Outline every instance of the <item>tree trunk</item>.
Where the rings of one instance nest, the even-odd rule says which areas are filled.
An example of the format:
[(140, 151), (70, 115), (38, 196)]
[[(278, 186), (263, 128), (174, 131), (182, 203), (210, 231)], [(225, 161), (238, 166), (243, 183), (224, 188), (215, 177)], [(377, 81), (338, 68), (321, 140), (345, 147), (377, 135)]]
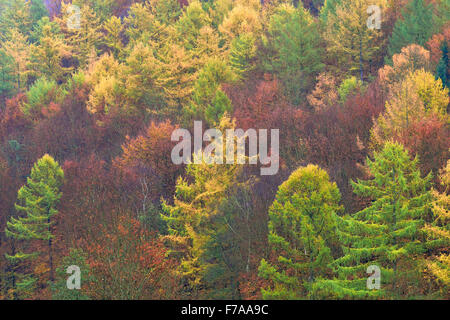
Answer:
[(48, 219), (48, 226), (49, 234), (50, 236), (48, 241), (49, 253), (49, 258), (50, 276), (50, 281), (54, 281), (53, 261), (52, 250), (52, 241), (50, 229), (51, 229), (50, 224), (50, 216)]

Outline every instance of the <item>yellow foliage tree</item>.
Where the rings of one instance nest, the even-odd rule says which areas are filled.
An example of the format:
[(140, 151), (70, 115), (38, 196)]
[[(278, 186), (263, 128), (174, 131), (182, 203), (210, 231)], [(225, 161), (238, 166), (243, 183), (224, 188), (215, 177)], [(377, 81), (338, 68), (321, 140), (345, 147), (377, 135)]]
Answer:
[(382, 45), (381, 31), (374, 28), (368, 28), (369, 13), (366, 10), (372, 5), (376, 5), (381, 8), (384, 7), (384, 0), (342, 0), (337, 4), (335, 13), (330, 12), (327, 19), (324, 37), (327, 43), (327, 49), (332, 59), (335, 60), (340, 72), (343, 76), (354, 75), (358, 72), (361, 82), (367, 77), (371, 62), (375, 56), (379, 53)]
[(425, 225), (424, 229), (430, 240), (429, 244), (437, 254), (426, 262), (426, 270), (434, 276), (443, 293), (449, 296), (450, 290), (450, 254), (449, 256), (450, 243), (450, 163), (449, 159), (446, 166), (442, 171), (441, 177), (441, 183), (444, 187), (444, 192), (440, 194), (437, 190), (433, 190), (434, 201), (433, 206), (434, 220), (432, 224)]
[(26, 82), (27, 76), (29, 72), (28, 66), (30, 58), (30, 47), (26, 37), (16, 29), (11, 30), (11, 40), (6, 41), (2, 43), (0, 48), (9, 56), (13, 59), (14, 63), (13, 68), (14, 72), (14, 76), (16, 79), (16, 89), (19, 91), (26, 86)]

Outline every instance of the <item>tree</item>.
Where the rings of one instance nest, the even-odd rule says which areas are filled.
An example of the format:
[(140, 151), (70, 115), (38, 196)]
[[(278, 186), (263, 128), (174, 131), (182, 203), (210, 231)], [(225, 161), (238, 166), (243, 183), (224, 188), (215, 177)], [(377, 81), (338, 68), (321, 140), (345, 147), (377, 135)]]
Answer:
[(20, 33), (26, 36), (30, 33), (32, 26), (33, 21), (32, 20), (30, 9), (31, 1), (15, 0), (7, 0), (5, 6), (0, 13), (0, 38), (2, 41), (9, 40), (13, 40), (14, 36), (11, 31), (16, 30)]
[[(185, 280), (193, 298), (200, 297), (232, 298), (236, 296), (237, 285), (236, 281), (237, 275), (229, 259), (234, 255), (229, 252), (236, 249), (229, 242), (221, 241), (224, 237), (232, 240), (236, 237), (227, 237), (225, 235), (233, 232), (232, 226), (235, 212), (224, 210), (228, 201), (235, 193), (238, 186), (244, 183), (238, 180), (243, 165), (233, 164), (225, 164), (225, 159), (221, 158), (224, 164), (211, 164), (211, 159), (201, 153), (195, 153), (194, 158), (200, 164), (190, 163), (186, 167), (187, 178), (180, 177), (177, 181), (173, 205), (163, 200), (163, 213), (162, 218), (166, 221), (169, 233), (167, 239), (171, 241), (173, 247), (172, 254), (177, 256), (181, 260), (179, 271)], [(227, 129), (234, 128), (234, 125), (225, 113), (218, 128), (223, 132)], [(218, 142), (219, 137), (215, 137), (211, 144), (216, 147), (214, 157), (224, 157), (226, 153), (218, 150), (221, 146)]]
[[(64, 175), (63, 171), (57, 162), (50, 156), (46, 154), (36, 162), (32, 169), (26, 184), (18, 191), (18, 202), (15, 209), (20, 212), (24, 212), (27, 216), (12, 217), (8, 223), (5, 232), (8, 237), (17, 240), (35, 240), (46, 241), (48, 245), (48, 256), (49, 276), (50, 282), (54, 279), (52, 243), (53, 239), (53, 218), (58, 212), (56, 207), (61, 196), (60, 189), (63, 183)], [(11, 255), (7, 255), (7, 259), (13, 264), (26, 260), (27, 262), (41, 253), (36, 251), (31, 253), (15, 252)], [(17, 289), (25, 290), (31, 286), (36, 281), (30, 276), (26, 276), (17, 283)]]
[[(432, 178), (431, 173), (423, 178), (418, 167), (419, 158), (411, 160), (408, 153), (401, 144), (387, 142), (381, 151), (374, 154), (374, 160), (367, 159), (365, 168), (373, 179), (352, 181), (354, 192), (361, 197), (368, 198), (372, 201), (369, 206), (351, 216), (340, 218), (338, 224), (339, 236), (343, 246), (344, 255), (332, 262), (337, 272), (337, 279), (320, 281), (314, 288), (316, 294), (330, 298), (357, 298), (397, 297), (401, 290), (408, 295), (405, 281), (414, 282), (418, 280), (418, 257), (425, 252), (424, 239), (421, 230), (430, 213), (431, 201), (430, 182)], [(381, 289), (373, 291), (366, 286), (367, 279), (366, 270), (369, 265), (374, 265), (381, 269)]]
[[(86, 293), (88, 284), (93, 280), (91, 276), (89, 276), (90, 268), (87, 262), (87, 254), (81, 249), (77, 249), (71, 248), (68, 255), (64, 256), (59, 266), (56, 270), (56, 276), (55, 283), (51, 285), (52, 295), (52, 299), (57, 300), (88, 300), (89, 298)], [(70, 270), (69, 266), (75, 266), (79, 268), (80, 274), (80, 288), (70, 289), (67, 286), (67, 280), (70, 275), (67, 271), (77, 272), (79, 270)]]
[(122, 213), (118, 216), (114, 217), (112, 221), (99, 226), (99, 233), (93, 240), (86, 244), (87, 260), (90, 270), (91, 280), (86, 288), (88, 296), (94, 299), (107, 300), (115, 299), (123, 300), (173, 299), (177, 296), (178, 280), (175, 271), (175, 261), (167, 255), (167, 250), (164, 246), (163, 241), (155, 237), (143, 228), (139, 222), (126, 213)]
[(0, 105), (2, 109), (6, 103), (6, 98), (9, 98), (13, 92), (15, 85), (15, 80), (13, 70), (13, 61), (11, 57), (5, 54), (5, 50), (0, 50)]
[(114, 56), (117, 59), (121, 57), (123, 53), (123, 48), (124, 46), (122, 40), (122, 34), (124, 30), (121, 19), (113, 16), (104, 23), (103, 27), (106, 33), (105, 37), (103, 39), (103, 43), (108, 47), (110, 51)]
[(430, 56), (430, 52), (421, 46), (416, 44), (412, 44), (402, 48), (400, 53), (394, 54), (392, 59), (394, 63), (391, 65), (386, 65), (378, 71), (378, 78), (380, 83), (388, 93), (395, 84), (400, 82), (406, 78), (410, 74), (422, 69), (429, 72), (431, 71)]
[(197, 119), (205, 119), (209, 124), (213, 125), (218, 124), (222, 116), (225, 112), (232, 113), (232, 107), (231, 102), (222, 90), (221, 88), (221, 84), (234, 81), (236, 77), (230, 68), (225, 62), (215, 58), (211, 58), (200, 71), (194, 89), (192, 96), (192, 103), (184, 110), (189, 119), (193, 118)]
[(390, 63), (393, 55), (400, 52), (403, 47), (413, 43), (423, 46), (428, 40), (433, 33), (433, 26), (432, 5), (424, 3), (424, 0), (411, 0), (402, 11), (402, 19), (397, 20), (394, 26), (393, 32), (389, 40), (388, 53), (385, 59), (387, 63)]
[(160, 216), (158, 211), (161, 197), (167, 198), (173, 196), (175, 183), (183, 168), (172, 163), (171, 158), (171, 153), (175, 143), (171, 141), (171, 134), (178, 128), (167, 121), (159, 124), (151, 123), (143, 134), (133, 139), (128, 139), (122, 147), (124, 153), (116, 160), (115, 164), (124, 171), (130, 171), (135, 178), (136, 183), (141, 187), (140, 198), (141, 204), (139, 212), (142, 219), (153, 230), (161, 229)]
[(336, 79), (332, 75), (324, 73), (320, 73), (317, 78), (317, 82), (314, 89), (307, 97), (309, 104), (316, 110), (324, 110), (330, 107), (335, 104), (338, 99), (338, 94), (336, 84)]
[(312, 86), (315, 78), (324, 66), (322, 62), (322, 54), (319, 42), (318, 28), (311, 15), (303, 6), (295, 8), (290, 5), (283, 4), (276, 8), (275, 12), (270, 18), (267, 34), (263, 39), (263, 45), (268, 51), (264, 64), (267, 71), (272, 72), (278, 76), (284, 87), (286, 96), (294, 104), (298, 105), (306, 95), (306, 93)]
[(240, 34), (237, 38), (233, 39), (230, 50), (229, 55), (229, 63), (232, 69), (237, 75), (241, 79), (245, 79), (249, 72), (254, 68), (253, 61), (256, 56), (257, 49), (255, 43), (255, 39), (253, 35), (249, 34)]
[(28, 42), (26, 37), (16, 29), (11, 30), (11, 40), (6, 41), (2, 43), (2, 48), (7, 56), (9, 56), (13, 61), (12, 67), (15, 80), (16, 84), (16, 88), (19, 92), (26, 87), (27, 79), (28, 74), (29, 70), (28, 64), (30, 60), (30, 50)]
[(339, 204), (340, 194), (336, 184), (330, 182), (328, 174), (317, 166), (312, 165), (302, 167), (293, 172), (287, 181), (280, 186), (274, 202), (269, 210), (269, 247), (274, 258), (268, 262), (263, 258), (259, 270), (260, 276), (270, 280), (273, 284), (270, 288), (262, 289), (263, 299), (297, 299), (310, 297), (309, 292), (316, 278), (326, 277), (331, 271), (329, 264), (333, 261), (333, 256), (338, 248), (338, 240), (335, 235), (337, 214), (342, 208)]
[(372, 144), (375, 149), (381, 146), (384, 142), (402, 135), (414, 123), (426, 117), (435, 115), (444, 121), (449, 118), (446, 111), (448, 103), (448, 89), (443, 87), (440, 79), (436, 80), (432, 74), (423, 70), (419, 70), (411, 73), (402, 81), (392, 86), (389, 99), (386, 103), (386, 109), (384, 113), (378, 117), (372, 129)]
[(432, 191), (434, 200), (433, 203), (433, 222), (425, 225), (424, 230), (426, 233), (429, 241), (426, 245), (433, 250), (433, 256), (428, 259), (426, 265), (426, 271), (432, 274), (443, 294), (448, 296), (450, 285), (450, 257), (448, 253), (448, 249), (450, 245), (450, 188), (450, 160), (448, 160), (446, 166), (442, 171), (440, 177), (442, 186), (444, 187), (443, 194), (434, 189)]
[(66, 67), (64, 63), (64, 59), (69, 59), (72, 55), (70, 48), (59, 36), (52, 33), (51, 25), (45, 25), (43, 28), (43, 33), (38, 45), (33, 44), (31, 47), (30, 69), (32, 69), (33, 73), (36, 78), (45, 77), (48, 79), (52, 79), (58, 82), (63, 82), (73, 69), (71, 66)]
[(448, 52), (448, 47), (447, 42), (443, 42), (441, 47), (442, 55), (439, 61), (436, 71), (436, 79), (441, 79), (442, 82), (445, 87), (450, 88), (450, 70)]
[(376, 5), (383, 8), (384, 1), (354, 0), (343, 0), (338, 2), (335, 9), (335, 13), (329, 12), (326, 22), (326, 30), (323, 35), (327, 43), (328, 53), (332, 56), (341, 70), (340, 72), (347, 76), (357, 74), (360, 81), (367, 79), (373, 62), (374, 62), (376, 55), (380, 53), (382, 36), (381, 31), (368, 27), (369, 15), (367, 11), (370, 5)]
[(80, 9), (80, 20), (79, 26), (68, 23), (72, 13), (69, 9), (70, 4), (62, 2), (61, 15), (55, 18), (55, 20), (59, 25), (66, 38), (65, 45), (70, 48), (74, 55), (77, 59), (80, 67), (86, 66), (92, 56), (97, 57), (97, 47), (99, 43), (101, 35), (101, 26), (100, 21), (96, 14), (88, 4), (83, 4)]

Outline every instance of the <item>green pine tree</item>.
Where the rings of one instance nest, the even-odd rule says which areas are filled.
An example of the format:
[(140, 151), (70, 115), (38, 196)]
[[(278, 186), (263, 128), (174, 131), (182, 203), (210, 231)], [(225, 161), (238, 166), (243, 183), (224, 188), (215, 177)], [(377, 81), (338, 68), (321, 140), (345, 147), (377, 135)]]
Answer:
[(308, 297), (311, 285), (318, 278), (324, 277), (331, 271), (330, 264), (333, 260), (333, 253), (336, 254), (338, 246), (338, 240), (336, 236), (337, 213), (342, 209), (339, 205), (340, 193), (336, 183), (330, 183), (328, 173), (314, 164), (297, 169), (279, 188), (276, 198), (269, 211), (269, 246), (275, 257), (270, 261), (262, 260), (259, 269), (260, 276), (271, 281), (273, 285), (269, 288), (262, 290), (263, 299), (300, 299)]
[[(417, 257), (424, 252), (425, 235), (421, 230), (425, 222), (429, 217), (432, 200), (430, 188), (431, 173), (422, 178), (418, 165), (418, 158), (411, 160), (409, 155), (402, 145), (396, 143), (386, 142), (381, 152), (374, 154), (374, 160), (367, 159), (366, 169), (373, 179), (351, 182), (355, 193), (359, 196), (373, 200), (370, 205), (352, 216), (339, 219), (339, 234), (343, 247), (344, 255), (333, 262), (338, 276), (332, 280), (323, 280), (317, 283), (313, 289), (316, 295), (327, 298), (350, 299), (360, 299), (397, 296), (402, 284), (408, 282), (414, 284), (418, 275)], [(368, 279), (367, 268), (372, 265), (377, 266), (381, 273), (381, 281), (379, 290), (372, 289), (367, 286)]]
[(240, 34), (237, 38), (233, 39), (230, 50), (229, 57), (229, 63), (232, 69), (238, 76), (241, 79), (245, 78), (249, 71), (250, 71), (255, 67), (252, 64), (252, 60), (255, 58), (256, 54), (255, 37), (251, 34)]
[[(18, 201), (15, 207), (18, 212), (24, 212), (26, 216), (13, 217), (8, 221), (5, 231), (7, 237), (20, 241), (23, 240), (27, 245), (32, 240), (38, 240), (46, 242), (48, 246), (48, 260), (50, 273), (49, 278), (53, 282), (53, 263), (52, 240), (53, 239), (52, 228), (53, 223), (52, 217), (58, 213), (56, 207), (61, 195), (60, 189), (62, 185), (64, 177), (63, 171), (57, 162), (50, 156), (46, 154), (35, 163), (27, 180), (27, 184), (22, 187), (18, 192)], [(29, 253), (18, 251), (6, 256), (12, 265), (16, 266), (23, 262), (37, 257), (41, 253), (36, 251)], [(32, 287), (36, 280), (31, 274), (23, 274), (18, 276), (20, 280), (16, 282), (16, 286), (13, 290), (30, 293)]]
[(322, 54), (322, 50), (320, 46), (320, 37), (318, 33), (318, 25), (308, 11), (300, 3), (298, 9), (290, 5), (283, 4), (275, 9), (275, 13), (270, 18), (267, 35), (263, 39), (263, 45), (267, 51), (267, 55), (264, 60), (264, 66), (267, 71), (275, 73), (283, 85), (286, 96), (296, 105), (301, 103), (306, 96), (307, 91), (311, 89), (315, 81), (317, 74), (325, 67), (321, 61)]

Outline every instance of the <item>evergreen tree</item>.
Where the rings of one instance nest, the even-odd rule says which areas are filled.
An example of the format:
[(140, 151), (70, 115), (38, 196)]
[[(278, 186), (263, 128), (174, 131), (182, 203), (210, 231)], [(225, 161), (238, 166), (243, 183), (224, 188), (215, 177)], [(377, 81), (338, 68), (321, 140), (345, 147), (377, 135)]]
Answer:
[(236, 77), (229, 66), (223, 61), (213, 58), (208, 61), (200, 71), (194, 89), (192, 96), (192, 103), (185, 110), (188, 119), (194, 118), (197, 119), (205, 119), (209, 124), (213, 125), (218, 124), (222, 116), (225, 112), (232, 113), (232, 107), (231, 102), (221, 89), (221, 84), (234, 81)]
[(318, 27), (310, 13), (300, 4), (298, 9), (289, 5), (283, 4), (276, 8), (275, 12), (270, 18), (267, 36), (263, 37), (263, 43), (268, 51), (267, 57), (265, 57), (265, 69), (276, 74), (281, 81), (284, 87), (286, 95), (294, 104), (299, 104), (306, 95), (307, 91), (312, 88), (315, 78), (324, 66), (321, 60), (322, 55), (319, 43), (320, 39), (318, 32)]
[(314, 164), (297, 169), (279, 188), (274, 202), (269, 211), (269, 247), (275, 256), (273, 261), (262, 260), (259, 270), (260, 276), (273, 281), (273, 287), (262, 290), (263, 299), (299, 299), (308, 297), (309, 291), (316, 278), (322, 278), (331, 272), (330, 264), (333, 260), (333, 256), (338, 248), (338, 241), (336, 234), (337, 213), (343, 208), (339, 206), (340, 192), (335, 183), (330, 183), (328, 173)]
[[(8, 221), (5, 231), (6, 236), (15, 240), (23, 240), (29, 243), (32, 239), (47, 242), (48, 250), (48, 261), (50, 273), (49, 278), (53, 282), (53, 258), (52, 245), (53, 237), (52, 226), (54, 223), (52, 218), (58, 213), (56, 207), (61, 196), (60, 189), (62, 185), (64, 177), (63, 171), (57, 162), (50, 156), (46, 154), (36, 162), (32, 169), (26, 184), (18, 191), (18, 202), (15, 206), (18, 212), (24, 212), (26, 216), (13, 217)], [(6, 256), (12, 265), (17, 265), (24, 261), (29, 261), (41, 253), (37, 251), (27, 253), (18, 251)], [(19, 278), (14, 289), (20, 292), (30, 291), (36, 280), (31, 274), (18, 275)]]
[(393, 55), (400, 52), (403, 47), (413, 43), (423, 46), (428, 40), (433, 33), (433, 18), (432, 5), (426, 4), (424, 0), (411, 0), (406, 6), (402, 12), (402, 18), (397, 20), (394, 26), (393, 32), (389, 40), (388, 53), (386, 57), (386, 63), (391, 63)]
[(73, 69), (72, 67), (66, 67), (62, 61), (66, 58), (70, 58), (72, 54), (69, 47), (65, 43), (59, 36), (52, 33), (51, 25), (45, 25), (43, 28), (43, 34), (38, 45), (31, 45), (31, 59), (30, 67), (33, 71), (35, 78), (45, 77), (48, 79), (52, 79), (58, 82), (63, 82)]
[(442, 55), (437, 66), (436, 73), (436, 79), (440, 78), (444, 86), (450, 89), (450, 70), (448, 52), (448, 46), (446, 41), (443, 41), (441, 48), (442, 54)]
[[(373, 178), (369, 180), (359, 180), (351, 182), (356, 194), (372, 201), (369, 206), (351, 216), (339, 219), (338, 227), (340, 239), (343, 245), (344, 255), (333, 262), (337, 273), (337, 278), (333, 280), (324, 280), (317, 283), (314, 288), (315, 295), (330, 298), (358, 298), (373, 298), (392, 295), (397, 298), (403, 280), (413, 282), (417, 288), (416, 278), (418, 273), (417, 257), (424, 253), (425, 248), (424, 237), (421, 230), (430, 213), (431, 201), (430, 182), (432, 178), (431, 173), (422, 178), (418, 165), (418, 158), (411, 160), (409, 155), (402, 145), (395, 143), (387, 142), (381, 151), (374, 154), (374, 160), (367, 159), (366, 168)], [(381, 272), (381, 283), (380, 290), (373, 290), (367, 287), (367, 268), (372, 265), (379, 267)]]
[(257, 49), (255, 45), (255, 41), (254, 37), (250, 34), (243, 34), (232, 40), (231, 46), (229, 54), (229, 63), (232, 69), (237, 75), (240, 79), (244, 79), (250, 70), (251, 71), (254, 67), (251, 61), (255, 58)]

